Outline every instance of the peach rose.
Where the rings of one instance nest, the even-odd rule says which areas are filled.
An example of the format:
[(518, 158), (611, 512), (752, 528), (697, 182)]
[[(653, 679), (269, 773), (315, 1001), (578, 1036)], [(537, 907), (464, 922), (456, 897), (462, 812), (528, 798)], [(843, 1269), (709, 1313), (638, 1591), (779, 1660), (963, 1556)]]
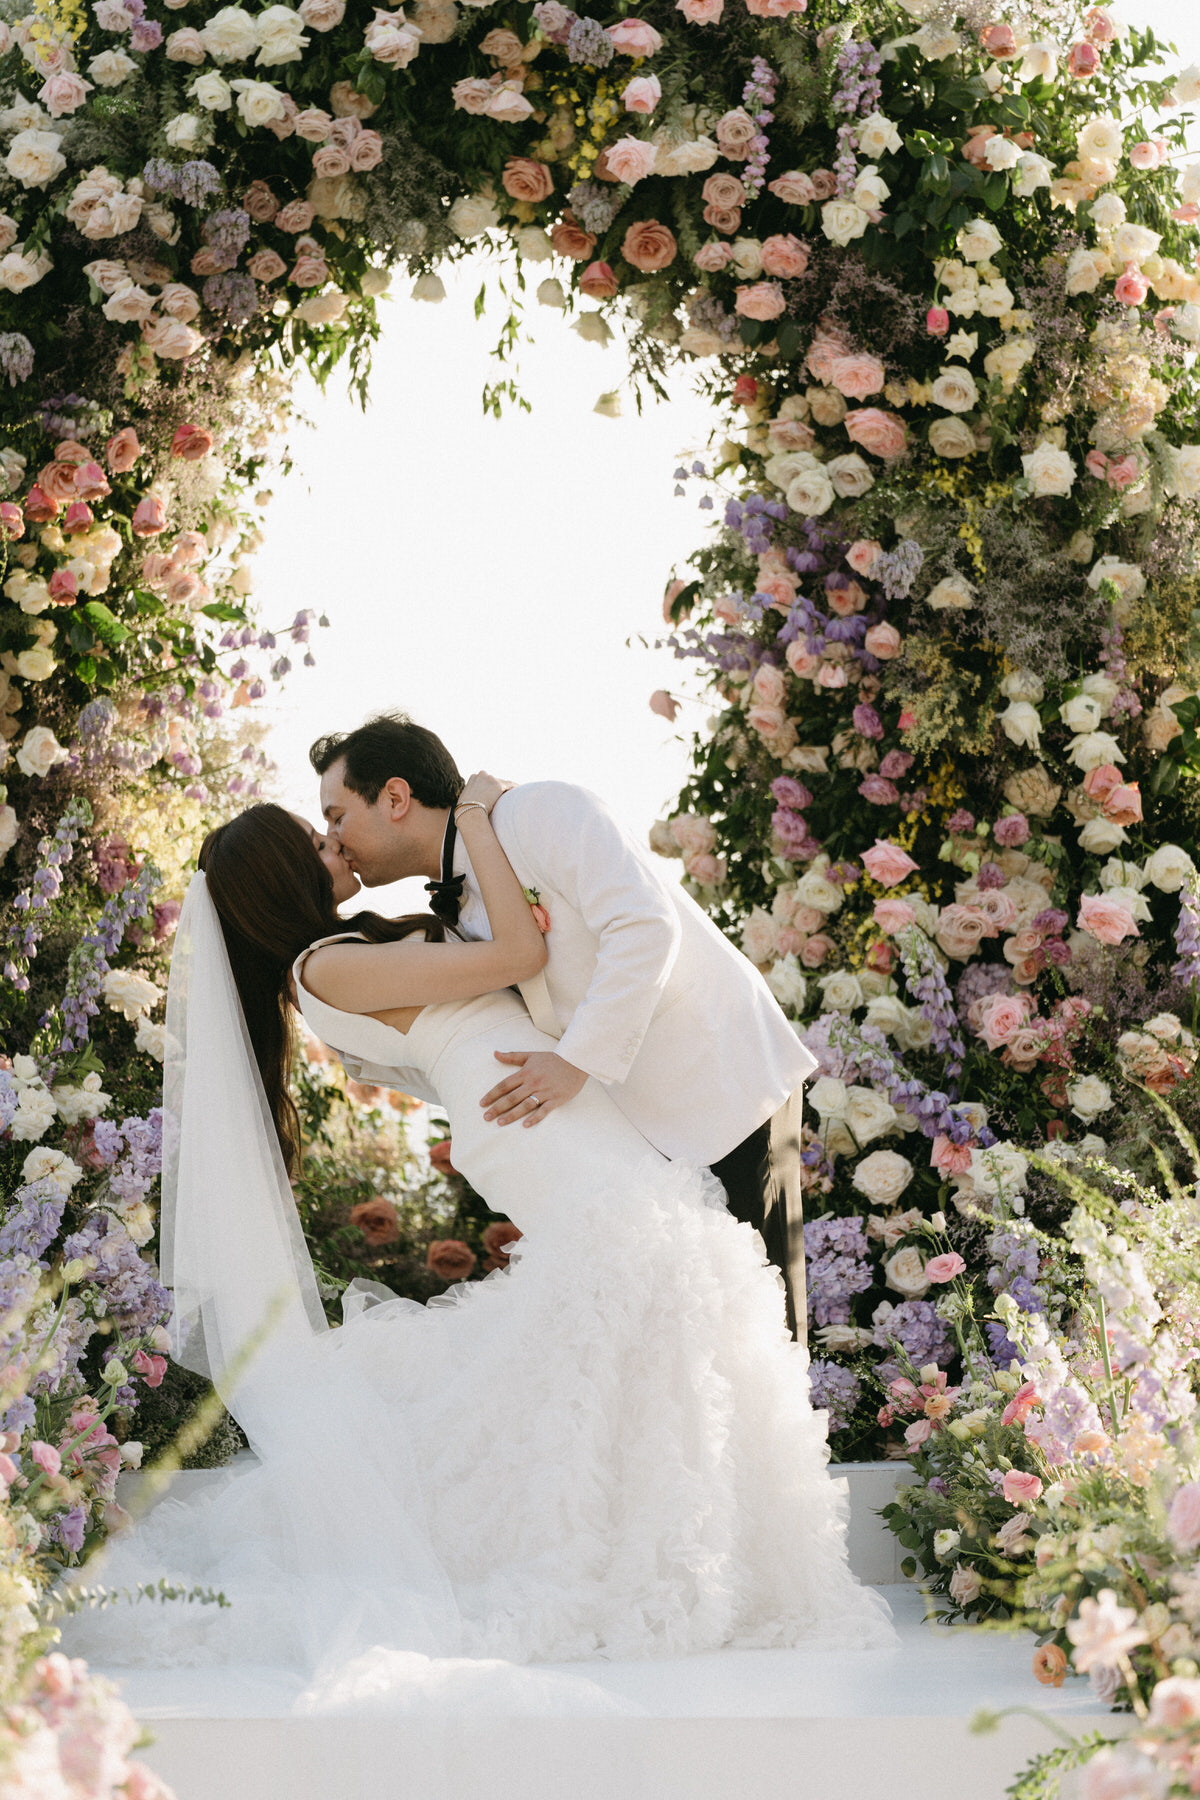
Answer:
[(655, 220), (637, 221), (628, 228), (622, 243), (622, 256), (635, 268), (644, 273), (654, 272), (666, 268), (675, 258), (677, 251), (676, 239), (668, 228)]
[(884, 460), (894, 459), (903, 453), (907, 444), (907, 432), (904, 422), (898, 416), (875, 407), (851, 410), (847, 414), (844, 422), (851, 441)]
[(600, 299), (612, 297), (618, 292), (618, 283), (610, 265), (602, 260), (590, 264), (579, 278), (579, 290), (589, 298)]
[(708, 177), (701, 190), (702, 197), (707, 204), (725, 210), (742, 207), (748, 197), (742, 180), (728, 173), (719, 172)]
[(438, 1278), (447, 1281), (462, 1280), (469, 1276), (475, 1266), (476, 1258), (469, 1246), (460, 1240), (436, 1240), (429, 1245), (426, 1260), (426, 1268)]
[(817, 197), (814, 185), (808, 175), (799, 171), (788, 171), (768, 184), (768, 190), (786, 204), (803, 205), (814, 204)]
[(759, 128), (754, 120), (742, 107), (729, 110), (718, 120), (715, 130), (717, 141), (723, 154), (731, 160), (746, 160), (753, 140), (758, 134)]
[(851, 544), (846, 554), (846, 560), (855, 573), (869, 579), (879, 558), (883, 554), (882, 546), (878, 541), (858, 539)]
[(822, 966), (835, 948), (833, 940), (825, 933), (817, 933), (807, 938), (799, 953), (799, 960), (804, 967), (811, 969)]
[(487, 1253), (487, 1259), (483, 1266), (488, 1271), (509, 1266), (512, 1254), (506, 1247), (520, 1240), (524, 1234), (509, 1220), (493, 1220), (485, 1228), (482, 1234), (483, 1247)]
[(828, 380), (844, 397), (862, 400), (883, 389), (887, 377), (883, 364), (874, 356), (858, 354), (844, 354), (833, 357), (830, 363)]
[(133, 427), (124, 427), (108, 440), (106, 447), (106, 459), (110, 472), (114, 474), (128, 473), (134, 467), (142, 452), (136, 432)]
[(838, 185), (836, 176), (831, 171), (823, 169), (813, 170), (810, 177), (816, 200), (822, 202), (834, 196), (837, 192)]
[(803, 638), (791, 641), (786, 648), (785, 655), (788, 665), (799, 679), (811, 679), (815, 677), (821, 665), (821, 657), (807, 651)]
[(1104, 816), (1112, 823), (1121, 827), (1127, 827), (1142, 821), (1143, 813), (1138, 783), (1122, 783), (1111, 791), (1104, 803)]
[(885, 621), (869, 627), (864, 639), (864, 647), (869, 654), (881, 660), (890, 660), (899, 655), (903, 647), (903, 639), (896, 627)]
[(331, 143), (320, 147), (313, 155), (313, 172), (320, 179), (335, 179), (348, 173), (350, 169), (350, 157), (346, 150), (336, 144)]
[(75, 483), (75, 464), (57, 459), (44, 467), (38, 477), (38, 484), (44, 493), (58, 502), (64, 503), (77, 497)]
[(1028, 994), (1012, 995), (994, 993), (986, 996), (972, 1006), (970, 1016), (973, 1027), (991, 1052), (1005, 1046), (1016, 1033), (1028, 1025), (1036, 1011), (1036, 1004)]
[(716, 273), (725, 268), (732, 259), (734, 253), (730, 245), (711, 241), (701, 246), (693, 258), (694, 266), (704, 272)]
[(516, 200), (532, 204), (538, 203), (548, 198), (553, 190), (553, 180), (550, 168), (544, 163), (527, 157), (513, 157), (506, 161), (501, 179), (505, 191)]
[(857, 582), (847, 581), (842, 585), (831, 585), (827, 587), (826, 601), (831, 612), (840, 617), (846, 618), (854, 616), (864, 610), (866, 604), (867, 596)]
[(808, 267), (809, 253), (807, 246), (791, 234), (775, 234), (764, 240), (761, 247), (762, 269), (769, 275), (785, 278), (795, 278), (803, 275)]
[(1003, 1497), (1011, 1504), (1018, 1505), (1031, 1504), (1039, 1498), (1043, 1490), (1043, 1484), (1040, 1478), (1033, 1474), (1017, 1469), (1010, 1469), (1004, 1476), (1002, 1486)]
[(455, 109), (464, 110), (472, 115), (479, 116), (483, 114), (494, 91), (492, 84), (486, 78), (462, 78), (451, 88), (451, 96)]
[(640, 59), (654, 55), (661, 48), (663, 40), (658, 31), (644, 21), (635, 19), (625, 19), (606, 29), (616, 51), (621, 54)]
[(966, 961), (972, 956), (983, 938), (992, 935), (988, 929), (987, 922), (980, 914), (965, 906), (953, 904), (942, 909), (938, 919), (935, 935), (939, 946), (947, 956), (957, 960)]
[(520, 38), (513, 31), (503, 28), (492, 29), (480, 42), (479, 48), (482, 53), (506, 68), (515, 67), (522, 62), (524, 46)]
[(704, 207), (702, 215), (706, 223), (716, 230), (728, 236), (736, 235), (741, 225), (742, 213), (740, 208), (721, 208), (710, 203)]
[(254, 221), (261, 223), (267, 223), (274, 219), (279, 210), (279, 202), (265, 181), (254, 180), (243, 196), (243, 208)]
[(862, 861), (871, 877), (885, 887), (892, 887), (920, 866), (899, 847), (885, 840), (877, 840), (874, 845), (862, 854)]
[(957, 1145), (944, 1134), (938, 1134), (934, 1139), (931, 1147), (930, 1166), (934, 1168), (944, 1177), (954, 1174), (963, 1174), (969, 1170), (971, 1159), (971, 1148), (969, 1144)]
[(1044, 1024), (1040, 1024), (1019, 1028), (1011, 1037), (1005, 1047), (1003, 1061), (1020, 1072), (1029, 1072), (1049, 1045), (1047, 1030)]
[(401, 1236), (398, 1217), (395, 1207), (378, 1195), (375, 1199), (352, 1206), (349, 1213), (349, 1223), (361, 1231), (368, 1245), (374, 1248), (398, 1241)]
[(151, 495), (143, 498), (138, 504), (131, 521), (133, 534), (142, 537), (157, 535), (166, 528), (166, 511), (164, 503), (161, 498)]
[(634, 185), (652, 172), (656, 161), (656, 149), (652, 144), (631, 136), (625, 136), (607, 148), (606, 155), (609, 168), (618, 181)]
[(312, 224), (315, 216), (315, 210), (310, 202), (297, 200), (291, 202), (282, 208), (275, 217), (274, 223), (279, 229), (292, 234), (306, 232)]
[(596, 236), (579, 225), (571, 212), (567, 210), (550, 231), (551, 244), (556, 252), (573, 260), (585, 262), (589, 260), (597, 242)]
[(636, 77), (628, 82), (621, 96), (626, 111), (637, 114), (646, 115), (653, 113), (662, 97), (661, 84), (656, 76)]
[(1125, 906), (1105, 895), (1085, 895), (1081, 899), (1077, 922), (1077, 927), (1105, 945), (1117, 945), (1127, 936), (1141, 935), (1138, 926)]
[(780, 670), (771, 664), (763, 664), (756, 672), (752, 686), (756, 697), (768, 706), (773, 708), (782, 706), (786, 693), (786, 682)]
[(699, 25), (719, 23), (724, 9), (724, 0), (676, 0), (676, 9), (682, 13), (686, 22)]
[(786, 721), (786, 715), (782, 707), (761, 702), (751, 705), (747, 713), (747, 722), (754, 731), (764, 738), (774, 737), (782, 730)]
[(250, 258), (247, 265), (248, 271), (255, 280), (265, 283), (270, 283), (280, 278), (286, 271), (286, 264), (274, 250), (265, 249), (257, 252)]
[(777, 282), (760, 282), (747, 286), (741, 286), (737, 290), (735, 309), (739, 315), (758, 321), (769, 321), (778, 318), (785, 310), (786, 304), (782, 290)]
[(195, 462), (200, 460), (209, 453), (212, 448), (214, 440), (212, 433), (190, 422), (180, 426), (174, 434), (171, 447), (171, 454), (184, 460)]

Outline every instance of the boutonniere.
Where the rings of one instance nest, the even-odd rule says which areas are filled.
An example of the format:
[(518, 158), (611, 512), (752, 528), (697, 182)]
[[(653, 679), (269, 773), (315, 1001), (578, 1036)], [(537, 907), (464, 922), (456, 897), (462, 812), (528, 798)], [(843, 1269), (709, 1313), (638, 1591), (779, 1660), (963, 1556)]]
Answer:
[(551, 927), (551, 922), (548, 912), (541, 903), (539, 890), (529, 887), (522, 887), (523, 894), (530, 906), (539, 929), (544, 934), (548, 933)]

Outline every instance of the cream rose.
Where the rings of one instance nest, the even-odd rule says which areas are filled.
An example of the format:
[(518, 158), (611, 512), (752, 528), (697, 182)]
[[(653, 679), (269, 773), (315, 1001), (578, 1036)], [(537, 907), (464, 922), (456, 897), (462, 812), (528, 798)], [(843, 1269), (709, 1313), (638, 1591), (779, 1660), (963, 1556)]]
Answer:
[(1096, 160), (1105, 159), (1115, 161), (1120, 159), (1124, 146), (1124, 134), (1117, 120), (1107, 115), (1100, 115), (1089, 121), (1077, 135), (1077, 149), (1080, 157)]
[(933, 383), (931, 393), (932, 402), (952, 414), (962, 414), (972, 410), (978, 403), (978, 389), (973, 377), (965, 367), (957, 364), (951, 364), (946, 366)]
[(827, 202), (821, 207), (822, 227), (825, 237), (838, 247), (846, 247), (850, 242), (863, 236), (870, 221), (869, 214), (852, 200), (836, 199)]
[(1041, 724), (1040, 717), (1032, 703), (1020, 701), (1012, 701), (1003, 712), (997, 715), (999, 724), (1010, 741), (1017, 745), (1031, 749), (1036, 753), (1039, 748)]
[(1076, 466), (1068, 453), (1051, 444), (1044, 442), (1037, 445), (1034, 451), (1021, 456), (1024, 475), (1036, 497), (1060, 497), (1068, 495), (1075, 482), (1077, 473)]
[(103, 979), (103, 993), (105, 1002), (112, 1010), (122, 1013), (128, 1022), (134, 1023), (141, 1014), (150, 1010), (161, 997), (161, 991), (154, 982), (134, 971), (123, 969), (113, 969)]
[(856, 451), (832, 458), (825, 466), (825, 473), (836, 494), (843, 498), (859, 498), (874, 486), (875, 478), (869, 465)]
[(16, 754), (17, 766), (28, 777), (45, 777), (56, 764), (67, 759), (69, 753), (57, 741), (52, 730), (43, 726), (35, 726), (26, 735)]
[(96, 86), (104, 88), (114, 88), (120, 86), (135, 72), (137, 65), (125, 52), (118, 50), (107, 50), (92, 58), (88, 65), (88, 72)]
[(864, 1145), (890, 1129), (896, 1122), (898, 1115), (895, 1108), (876, 1090), (867, 1086), (853, 1085), (848, 1088), (843, 1117), (858, 1144)]
[(858, 123), (857, 130), (858, 143), (862, 154), (873, 162), (885, 153), (898, 154), (902, 147), (902, 139), (894, 123), (877, 110)]
[(1154, 851), (1145, 864), (1145, 876), (1158, 890), (1166, 892), (1177, 892), (1194, 871), (1194, 865), (1189, 855), (1177, 845), (1164, 844)]
[(459, 238), (468, 239), (482, 235), (486, 231), (495, 227), (499, 221), (499, 214), (494, 204), (482, 195), (462, 196), (454, 202), (449, 211), (448, 222), (451, 228)]
[(798, 473), (787, 489), (786, 500), (790, 509), (804, 516), (818, 516), (826, 512), (835, 500), (834, 487), (827, 472), (821, 465), (814, 462), (812, 466)]
[(255, 66), (274, 66), (301, 60), (303, 49), (312, 41), (304, 33), (304, 22), (297, 12), (286, 6), (274, 3), (254, 17), (254, 26), (258, 49)]
[(237, 112), (249, 127), (262, 127), (285, 117), (287, 110), (283, 94), (271, 84), (246, 78), (237, 78), (229, 84), (237, 95)]
[(946, 459), (958, 459), (974, 453), (978, 447), (973, 432), (963, 419), (951, 415), (934, 420), (929, 427), (928, 438), (929, 444), (934, 453)]
[(60, 137), (54, 132), (36, 129), (19, 132), (14, 139), (5, 159), (5, 165), (10, 175), (25, 188), (44, 187), (66, 168), (66, 160), (60, 152)]
[(863, 1004), (864, 998), (858, 978), (848, 971), (837, 971), (819, 980), (824, 1007), (830, 1011), (850, 1013)]
[(920, 1250), (914, 1246), (908, 1246), (894, 1252), (884, 1263), (885, 1286), (909, 1299), (919, 1299), (928, 1291), (930, 1284), (925, 1274), (925, 1264)]
[(847, 1100), (847, 1089), (844, 1083), (833, 1077), (821, 1076), (807, 1090), (805, 1099), (821, 1118), (840, 1116), (844, 1111)]
[(913, 1178), (914, 1172), (913, 1165), (904, 1156), (889, 1150), (876, 1150), (859, 1161), (852, 1178), (853, 1186), (873, 1204), (894, 1206)]
[(958, 233), (957, 246), (960, 254), (967, 262), (976, 263), (990, 260), (1002, 249), (1003, 241), (996, 227), (989, 220), (977, 219), (963, 226)]
[(978, 590), (961, 575), (954, 574), (939, 581), (926, 597), (926, 604), (935, 610), (964, 610), (973, 607)]
[(233, 104), (233, 91), (228, 82), (217, 71), (210, 71), (196, 79), (191, 88), (191, 96), (195, 103), (209, 111), (228, 110)]
[(254, 19), (240, 7), (227, 7), (220, 10), (207, 22), (200, 33), (207, 51), (217, 62), (245, 61), (253, 55), (258, 45)]

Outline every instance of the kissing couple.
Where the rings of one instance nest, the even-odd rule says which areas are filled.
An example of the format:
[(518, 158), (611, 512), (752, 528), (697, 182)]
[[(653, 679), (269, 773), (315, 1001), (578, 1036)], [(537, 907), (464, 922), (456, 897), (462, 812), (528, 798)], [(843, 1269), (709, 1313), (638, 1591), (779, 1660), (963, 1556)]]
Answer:
[[(70, 1647), (114, 1661), (254, 1663), (289, 1672), (313, 1708), (362, 1692), (400, 1697), (414, 1653), (540, 1663), (689, 1654), (725, 1647), (877, 1647), (893, 1642), (885, 1607), (846, 1567), (844, 1485), (828, 1478), (824, 1419), (808, 1402), (799, 1226), (799, 1085), (814, 1065), (757, 971), (625, 835), (594, 794), (554, 780), (511, 787), (482, 773), (465, 781), (437, 736), (399, 715), (314, 744), (326, 833), (273, 805), (254, 806), (208, 836), (178, 926), (168, 995), (163, 1243), (177, 1361), (210, 1374), (257, 1459), (194, 1481), (186, 1500), (162, 1503), (108, 1553), (108, 1584), (169, 1577), (221, 1588), (233, 1605), (122, 1632), (109, 1614), (71, 1626)], [(288, 1080), (295, 1011), (356, 1076), (439, 1102), (450, 1120), (456, 1168), (523, 1233), (511, 1267), (422, 1307), (370, 1281), (349, 1285), (340, 1328), (329, 1328), (290, 1187), (301, 1149)], [(433, 911), (398, 919), (336, 912), (358, 889), (426, 875)]]

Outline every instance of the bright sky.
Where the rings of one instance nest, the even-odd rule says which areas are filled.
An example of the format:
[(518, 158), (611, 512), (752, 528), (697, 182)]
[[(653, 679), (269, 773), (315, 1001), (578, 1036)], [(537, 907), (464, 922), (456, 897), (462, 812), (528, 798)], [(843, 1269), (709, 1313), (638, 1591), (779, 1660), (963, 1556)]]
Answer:
[[(682, 664), (627, 640), (659, 636), (661, 593), (670, 574), (702, 541), (711, 516), (672, 492), (680, 456), (704, 444), (711, 426), (710, 409), (677, 377), (669, 406), (652, 404), (640, 418), (627, 392), (619, 420), (593, 413), (598, 395), (621, 381), (626, 366), (619, 339), (606, 348), (580, 340), (562, 315), (529, 302), (535, 343), (520, 352), (520, 384), (533, 413), (506, 409), (500, 421), (482, 415), (480, 393), (504, 371), (489, 356), (503, 318), (491, 270), (475, 261), (445, 275), (449, 298), (439, 305), (412, 301), (404, 278), (381, 308), (384, 324), (366, 413), (346, 397), (336, 374), (325, 397), (302, 385), (300, 403), (317, 427), (292, 434), (293, 471), (277, 485), (256, 580), (265, 622), (284, 627), (302, 604), (326, 611), (332, 628), (315, 636), (316, 670), (295, 672), (273, 710), (271, 741), (288, 803), (315, 815), (315, 782), (307, 763), (307, 745), (321, 731), (352, 727), (373, 710), (401, 707), (443, 735), (466, 773), (479, 766), (516, 780), (551, 776), (593, 787), (639, 837), (670, 802), (687, 774), (686, 740), (707, 716), (705, 706), (690, 702), (674, 728), (648, 710), (651, 690), (687, 686)], [(1179, 45), (1183, 64), (1200, 59), (1200, 26), (1193, 0), (1137, 0), (1121, 13)], [(477, 322), (472, 303), (483, 279), (489, 284), (488, 312)]]

